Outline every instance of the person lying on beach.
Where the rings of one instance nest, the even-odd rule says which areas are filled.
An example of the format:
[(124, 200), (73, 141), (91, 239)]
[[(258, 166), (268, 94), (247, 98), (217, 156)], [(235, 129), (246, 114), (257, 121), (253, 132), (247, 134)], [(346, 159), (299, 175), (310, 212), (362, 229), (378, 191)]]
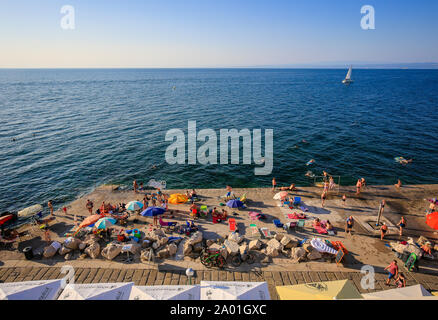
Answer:
[(314, 228), (321, 227), (321, 223), (319, 218), (316, 218), (313, 223), (313, 226)]
[(296, 189), (295, 186), (296, 185), (292, 183), (289, 187), (280, 187), (280, 191), (292, 191)]
[(329, 220), (328, 219), (325, 225), (326, 230), (329, 231), (334, 231), (334, 227), (333, 226)]

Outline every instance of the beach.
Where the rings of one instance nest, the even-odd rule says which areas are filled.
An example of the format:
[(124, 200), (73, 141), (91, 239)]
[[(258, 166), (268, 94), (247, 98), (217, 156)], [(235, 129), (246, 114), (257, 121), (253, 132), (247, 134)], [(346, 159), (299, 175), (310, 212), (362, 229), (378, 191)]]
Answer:
[[(319, 238), (342, 242), (349, 252), (341, 264), (322, 260), (291, 263), (291, 258), (281, 255), (272, 258), (269, 263), (257, 262), (251, 265), (244, 263), (237, 267), (228, 264), (223, 270), (206, 268), (198, 260), (188, 256), (180, 257), (176, 256), (145, 263), (141, 261), (140, 254), (133, 256), (133, 262), (125, 263), (126, 256), (121, 254), (112, 261), (106, 260), (101, 256), (96, 259), (80, 258), (80, 253), (76, 252), (67, 260), (59, 254), (50, 259), (26, 260), (22, 252), (23, 247), (32, 246), (34, 250), (41, 250), (46, 246), (41, 230), (33, 231), (29, 239), (23, 239), (17, 246), (17, 250), (0, 252), (1, 269), (4, 274), (0, 281), (18, 281), (23, 278), (20, 269), (35, 272), (43, 279), (52, 277), (64, 265), (70, 265), (81, 272), (93, 270), (107, 274), (116, 270), (139, 273), (152, 272), (157, 278), (153, 282), (165, 279), (167, 273), (180, 275), (187, 268), (191, 268), (200, 274), (229, 274), (228, 278), (237, 274), (248, 274), (249, 278), (273, 274), (283, 276), (297, 273), (299, 279), (309, 272), (323, 278), (328, 275), (341, 277), (359, 277), (361, 268), (365, 265), (373, 266), (377, 274), (384, 274), (384, 268), (396, 257), (386, 243), (399, 240), (398, 231), (395, 227), (402, 215), (407, 219), (408, 225), (404, 232), (403, 239), (425, 237), (431, 241), (438, 240), (437, 234), (425, 224), (425, 210), (428, 206), (427, 198), (431, 198), (438, 193), (438, 185), (408, 185), (397, 189), (393, 186), (367, 186), (359, 196), (355, 195), (355, 187), (343, 187), (330, 193), (323, 209), (320, 201), (321, 187), (298, 187), (291, 195), (300, 197), (309, 210), (308, 215), (331, 221), (337, 232), (336, 236), (316, 234), (308, 222), (303, 230), (287, 231), (273, 226), (272, 219), (279, 219), (284, 223), (288, 221), (284, 209), (273, 197), (276, 193), (269, 188), (232, 189), (237, 196), (247, 195), (247, 209), (226, 208), (230, 218), (236, 218), (238, 232), (249, 241), (253, 239), (248, 226), (255, 221), (249, 220), (248, 211), (258, 211), (268, 216), (266, 220), (256, 222), (258, 228), (266, 227), (275, 233), (293, 235), (297, 240)], [(89, 215), (85, 206), (88, 198), (98, 207), (101, 203), (125, 203), (135, 200), (142, 201), (143, 193), (135, 193), (131, 190), (119, 190), (117, 185), (104, 185), (67, 205), (67, 214), (62, 210), (55, 211), (55, 220), (50, 223), (51, 239), (62, 242), (66, 238), (64, 234), (72, 229), (75, 215), (85, 217)], [(195, 220), (205, 239), (226, 238), (230, 233), (227, 222), (213, 224), (210, 215), (206, 218)], [(390, 231), (383, 242), (377, 234), (372, 234), (366, 224), (367, 219), (375, 222), (379, 204), (385, 198), (387, 205), (384, 214), (384, 220), (388, 223)], [(421, 276), (426, 276), (430, 285), (438, 284), (438, 262), (423, 259), (419, 272), (412, 273), (411, 281), (422, 283)], [(199, 204), (220, 208), (221, 197), (226, 193), (225, 189), (196, 189), (200, 199)], [(174, 211), (173, 219), (164, 216), (163, 220), (184, 223), (189, 217), (189, 204), (169, 205), (169, 210)], [(128, 220), (128, 228), (136, 228), (145, 233), (151, 229), (152, 218), (133, 215)], [(357, 220), (351, 237), (344, 232), (346, 218), (351, 215)], [(176, 190), (164, 190), (165, 194), (181, 193), (185, 194), (186, 188)], [(344, 193), (347, 197), (346, 205), (342, 204), (341, 198)], [(136, 277), (136, 281), (144, 281), (143, 276)], [(84, 273), (80, 281), (88, 280)], [(123, 228), (115, 224), (116, 229)], [(148, 189), (146, 193), (155, 192)], [(263, 243), (268, 241), (260, 238)], [(159, 276), (163, 272), (164, 278)]]

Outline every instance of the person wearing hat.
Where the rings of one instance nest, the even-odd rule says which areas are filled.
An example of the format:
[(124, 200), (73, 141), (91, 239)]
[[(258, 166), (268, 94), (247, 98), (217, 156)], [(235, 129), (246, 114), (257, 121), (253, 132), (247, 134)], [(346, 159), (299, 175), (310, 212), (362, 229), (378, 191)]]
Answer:
[(382, 241), (388, 229), (387, 224), (386, 226), (386, 222), (384, 222), (380, 230), (381, 232), (381, 239)]

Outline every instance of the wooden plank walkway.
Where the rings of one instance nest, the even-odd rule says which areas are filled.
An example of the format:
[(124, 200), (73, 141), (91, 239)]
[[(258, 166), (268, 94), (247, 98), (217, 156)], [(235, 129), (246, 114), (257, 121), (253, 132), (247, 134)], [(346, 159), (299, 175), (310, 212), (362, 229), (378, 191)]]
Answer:
[[(279, 299), (275, 288), (276, 286), (289, 285), (312, 282), (350, 279), (361, 293), (366, 293), (390, 289), (395, 286), (388, 287), (384, 285), (387, 275), (380, 273), (376, 274), (375, 289), (362, 289), (361, 284), (362, 275), (359, 271), (350, 273), (342, 272), (298, 271), (274, 271), (252, 272), (244, 273), (219, 270), (205, 270), (196, 272), (194, 279), (192, 279), (192, 284), (199, 284), (201, 280), (210, 281), (244, 281), (257, 282), (266, 281), (272, 299)], [(190, 281), (183, 271), (165, 271), (138, 269), (117, 269), (75, 268), (75, 283), (123, 282), (133, 282), (137, 285), (187, 285)], [(59, 279), (66, 275), (61, 273), (60, 268), (54, 267), (40, 267), (6, 268), (0, 268), (0, 282), (14, 282), (51, 279)], [(407, 285), (422, 284), (428, 291), (438, 291), (438, 276), (418, 273), (405, 273), (407, 277)]]

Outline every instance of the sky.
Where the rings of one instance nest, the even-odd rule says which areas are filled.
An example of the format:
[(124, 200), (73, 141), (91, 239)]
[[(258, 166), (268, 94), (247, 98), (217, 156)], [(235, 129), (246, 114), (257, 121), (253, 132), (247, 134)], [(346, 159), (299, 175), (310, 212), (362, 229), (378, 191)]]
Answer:
[[(438, 0), (411, 0), (253, 0), (118, 0), (1, 0), (0, 5), (0, 68), (118, 68), (235, 67), (364, 62), (369, 63), (407, 63), (438, 62)], [(365, 5), (372, 5), (375, 10), (375, 30), (365, 30), (361, 29), (361, 8)], [(75, 27), (72, 31), (61, 28), (61, 8), (65, 5), (72, 5), (75, 11)]]

